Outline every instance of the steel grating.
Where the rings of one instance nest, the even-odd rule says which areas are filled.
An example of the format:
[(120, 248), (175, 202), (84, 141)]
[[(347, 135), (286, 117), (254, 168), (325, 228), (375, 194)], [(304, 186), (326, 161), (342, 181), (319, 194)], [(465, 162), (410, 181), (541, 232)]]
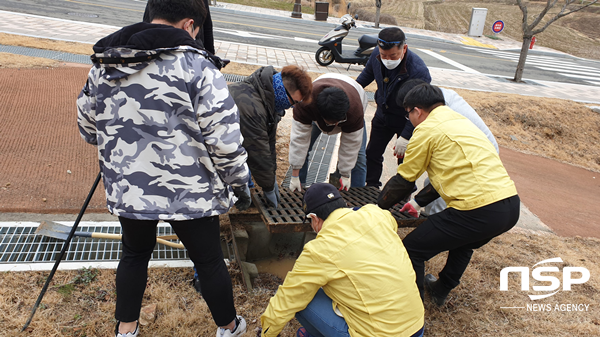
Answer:
[[(35, 234), (39, 223), (22, 223), (17, 226), (0, 226), (0, 270), (47, 270), (51, 268), (23, 268), (16, 266), (20, 264), (42, 264), (46, 265), (50, 262), (54, 263), (63, 246), (65, 241)], [(72, 262), (80, 267), (92, 264), (96, 266), (115, 267), (121, 256), (121, 241), (113, 240), (92, 238), (74, 237), (71, 242), (64, 259), (65, 264), (61, 263), (62, 269), (72, 269), (65, 265)], [(169, 247), (161, 244), (157, 244), (151, 258), (151, 265), (163, 265), (167, 262), (179, 261), (178, 266), (192, 266), (186, 250)], [(100, 223), (102, 225), (87, 225), (82, 222), (77, 231), (86, 232), (96, 232), (116, 234), (121, 234), (121, 229), (118, 222)], [(157, 227), (157, 236), (171, 235), (175, 234), (169, 224), (160, 223)], [(222, 236), (222, 245), (224, 249), (225, 256), (231, 259), (233, 255), (232, 249)], [(63, 224), (71, 226), (71, 222), (58, 222)]]
[[(267, 206), (266, 201), (261, 193), (253, 192), (252, 196), (254, 203), (259, 209), (263, 220), (271, 233), (298, 232), (312, 231), (309, 223), (302, 224), (304, 213), (302, 210), (302, 202), (303, 194), (299, 192), (291, 192), (285, 189), (280, 189), (281, 198), (277, 209)], [(368, 204), (376, 204), (380, 191), (377, 187), (364, 187), (362, 188), (352, 188), (348, 191), (342, 191), (341, 194), (349, 207), (359, 207)], [(397, 221), (399, 227), (416, 227), (421, 223), (427, 219), (422, 215), (417, 219), (405, 213), (399, 212), (404, 203), (396, 205), (389, 210)]]
[(28, 56), (45, 58), (69, 62), (87, 64), (92, 64), (90, 57), (90, 55), (82, 55), (56, 51), (47, 50), (32, 48), (16, 46), (0, 45), (0, 52), (10, 53), (15, 54)]
[[(338, 135), (328, 135), (321, 133), (315, 142), (312, 151), (309, 152), (308, 157), (308, 168), (305, 186), (307, 187), (317, 182), (323, 182), (327, 181), (331, 159)], [(292, 168), (290, 166), (284, 179), (282, 186), (289, 187), (292, 173)]]

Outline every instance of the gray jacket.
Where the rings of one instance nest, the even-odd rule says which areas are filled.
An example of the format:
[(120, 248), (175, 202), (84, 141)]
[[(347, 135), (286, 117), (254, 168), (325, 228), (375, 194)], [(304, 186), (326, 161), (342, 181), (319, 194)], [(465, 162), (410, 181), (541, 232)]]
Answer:
[(140, 23), (122, 29), (98, 42), (94, 48), (96, 53), (92, 58), (95, 62), (89, 73), (88, 80), (77, 100), (79, 131), (86, 141), (97, 146), (100, 166), (103, 177), (108, 209), (115, 215), (136, 219), (151, 220), (187, 220), (226, 213), (233, 204), (232, 186), (243, 186), (248, 180), (247, 156), (242, 144), (243, 140), (239, 126), (239, 114), (222, 75), (197, 47), (187, 32), (169, 26)]

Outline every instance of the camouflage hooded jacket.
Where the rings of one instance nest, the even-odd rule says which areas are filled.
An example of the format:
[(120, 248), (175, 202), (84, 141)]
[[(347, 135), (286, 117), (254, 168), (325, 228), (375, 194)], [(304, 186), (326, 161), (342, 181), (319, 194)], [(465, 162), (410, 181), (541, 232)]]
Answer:
[(108, 206), (111, 213), (128, 218), (148, 220), (185, 220), (217, 215), (227, 212), (233, 204), (233, 194), (230, 186), (242, 186), (248, 181), (247, 155), (242, 145), (243, 139), (239, 127), (239, 114), (222, 75), (197, 47), (195, 42), (185, 30), (163, 25), (140, 23), (124, 28), (102, 39), (94, 46), (93, 65), (89, 73), (87, 82), (77, 100), (79, 130), (85, 141), (97, 146)]
[(229, 90), (240, 112), (240, 125), (244, 140), (243, 146), (248, 152), (248, 165), (256, 183), (265, 191), (272, 191), (275, 186), (276, 168), (276, 137), (277, 125), (281, 118), (275, 111), (275, 96), (273, 86), (273, 75), (277, 73), (272, 66), (261, 67), (243, 81), (230, 84)]

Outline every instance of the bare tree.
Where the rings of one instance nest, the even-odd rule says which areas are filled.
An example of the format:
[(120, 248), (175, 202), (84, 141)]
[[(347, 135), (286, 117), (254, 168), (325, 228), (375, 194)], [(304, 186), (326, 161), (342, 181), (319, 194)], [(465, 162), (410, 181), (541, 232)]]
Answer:
[[(513, 80), (516, 82), (521, 82), (524, 68), (530, 44), (533, 36), (542, 32), (551, 24), (557, 20), (572, 13), (579, 11), (598, 2), (600, 0), (591, 0), (587, 5), (582, 4), (589, 1), (577, 0), (565, 0), (560, 12), (546, 22), (541, 28), (534, 29), (539, 25), (546, 14), (557, 4), (558, 0), (547, 0), (545, 7), (535, 18), (531, 24), (528, 24), (528, 10), (524, 0), (516, 0), (519, 7), (523, 14), (522, 31), (523, 29), (523, 42), (515, 76)], [(580, 2), (580, 5), (575, 5), (576, 2)]]
[(380, 15), (381, 5), (382, 7), (382, 2), (381, 0), (377, 0), (375, 1), (376, 7), (375, 26), (375, 28), (379, 28)]

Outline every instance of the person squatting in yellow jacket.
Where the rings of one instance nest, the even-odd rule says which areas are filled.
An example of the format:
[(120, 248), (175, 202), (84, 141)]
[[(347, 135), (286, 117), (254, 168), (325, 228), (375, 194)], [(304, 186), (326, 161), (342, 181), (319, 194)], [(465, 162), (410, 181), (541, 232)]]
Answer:
[[(407, 93), (403, 103), (408, 118), (415, 127), (407, 148), (403, 163), (399, 165), (396, 175), (387, 182), (378, 199), (378, 205), (384, 209), (388, 209), (411, 194), (415, 180), (427, 171), (431, 183), (402, 208), (417, 217), (419, 209), (441, 196), (448, 206), (444, 211), (430, 216), (427, 220), (404, 238), (403, 243), (407, 250), (416, 274), (416, 280), (422, 299), (426, 288), (435, 304), (442, 306), (451, 290), (459, 285), (461, 277), (469, 263), (474, 249), (481, 247), (495, 237), (511, 229), (519, 218), (520, 202), (515, 185), (508, 175), (495, 148), (482, 131), (466, 118), (446, 106), (442, 91), (438, 87), (428, 84), (420, 84)], [(443, 251), (450, 251), (445, 265), (438, 278), (430, 274), (424, 276), (424, 262)]]
[(357, 210), (346, 208), (346, 203), (336, 188), (332, 184), (320, 183), (312, 185), (305, 193), (303, 209), (317, 234), (316, 238), (306, 244), (301, 254), (261, 317), (262, 336), (275, 337), (280, 333), (288, 321), (295, 316), (302, 325), (298, 335), (311, 336), (375, 337), (379, 336), (418, 337), (423, 336), (424, 310), (415, 281), (415, 275), (408, 255), (397, 233), (397, 223), (391, 213), (374, 205), (366, 205)]

